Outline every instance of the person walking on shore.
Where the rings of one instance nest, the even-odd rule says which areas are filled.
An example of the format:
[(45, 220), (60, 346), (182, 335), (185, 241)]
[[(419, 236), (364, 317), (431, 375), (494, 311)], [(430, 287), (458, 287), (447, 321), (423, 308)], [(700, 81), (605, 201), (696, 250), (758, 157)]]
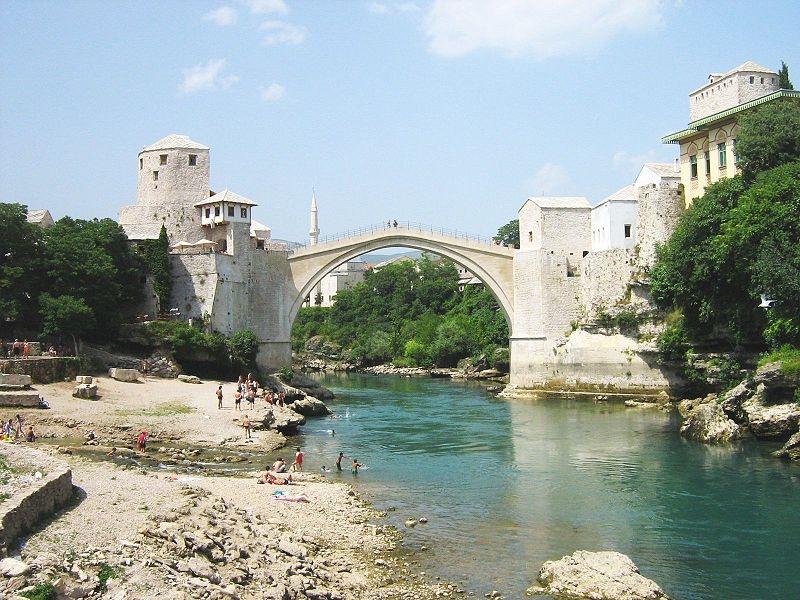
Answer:
[(223, 395), (222, 385), (220, 384), (217, 389), (216, 391), (216, 395), (218, 400), (218, 409), (222, 409)]
[(247, 440), (251, 439), (251, 423), (248, 416), (244, 415), (242, 422), (242, 426), (245, 432), (245, 439)]
[(242, 395), (241, 391), (237, 390), (234, 394), (235, 408), (237, 410), (241, 410), (241, 405)]
[(302, 464), (303, 466), (304, 453), (302, 452), (300, 447), (297, 447), (294, 461), (291, 467), (293, 471), (298, 472), (302, 472), (303, 470)]

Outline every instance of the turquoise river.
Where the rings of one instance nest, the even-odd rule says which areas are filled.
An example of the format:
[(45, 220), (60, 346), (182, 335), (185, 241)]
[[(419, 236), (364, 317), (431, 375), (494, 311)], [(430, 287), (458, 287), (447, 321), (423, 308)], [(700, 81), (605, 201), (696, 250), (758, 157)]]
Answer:
[(309, 421), (301, 440), (310, 470), (332, 465), (339, 450), (368, 466), (355, 479), (348, 469), (329, 477), (353, 482), (377, 507), (390, 510), (390, 521), (402, 529), (405, 518), (427, 516), (429, 523), (405, 530), (405, 545), (429, 550), (417, 553), (428, 576), (457, 582), (478, 596), (496, 588), (507, 598), (521, 598), (543, 562), (580, 550), (612, 549), (631, 556), (644, 575), (657, 581), (669, 595), (679, 600), (797, 599), (800, 576), (800, 468), (768, 456), (775, 445), (752, 443), (717, 448), (681, 439), (677, 416), (650, 409), (627, 409), (617, 404), (553, 397), (537, 401), (507, 401), (490, 396), (480, 386), (446, 380), (332, 374), (319, 379), (338, 394), (329, 405), (341, 418)]

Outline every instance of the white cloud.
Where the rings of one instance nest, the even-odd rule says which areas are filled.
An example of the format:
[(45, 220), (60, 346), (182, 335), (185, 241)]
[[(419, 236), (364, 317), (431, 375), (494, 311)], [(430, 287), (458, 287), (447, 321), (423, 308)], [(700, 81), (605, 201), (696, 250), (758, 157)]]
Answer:
[(184, 71), (184, 78), (179, 88), (182, 93), (188, 94), (200, 91), (213, 91), (228, 88), (239, 80), (239, 77), (235, 75), (223, 75), (222, 72), (226, 67), (227, 63), (226, 59), (212, 59), (204, 64), (199, 64)]
[(260, 29), (267, 32), (263, 40), (263, 44), (267, 45), (288, 44), (300, 44), (304, 42), (308, 33), (305, 28), (293, 25), (284, 21), (272, 20), (262, 23)]
[(415, 12), (420, 10), (420, 6), (414, 2), (396, 2), (392, 3), (380, 2), (368, 2), (366, 5), (367, 10), (372, 13), (377, 14), (402, 13)]
[(567, 55), (584, 54), (601, 46), (611, 38), (624, 32), (635, 33), (652, 29), (661, 23), (662, 0), (550, 0), (546, 1), (516, 0), (435, 0), (425, 17), (424, 30), (429, 39), (429, 48), (433, 53), (448, 57), (459, 57), (478, 50), (496, 51), (511, 57), (525, 55), (539, 59)]
[(237, 20), (238, 15), (236, 10), (229, 6), (223, 6), (210, 11), (203, 16), (204, 21), (205, 20), (211, 21), (220, 26), (226, 26), (233, 25)]
[(533, 195), (546, 195), (550, 194), (563, 193), (565, 187), (570, 184), (570, 178), (566, 170), (560, 165), (548, 162), (544, 164), (539, 168), (530, 184)]
[(288, 14), (288, 8), (284, 0), (243, 0), (253, 14), (267, 14), (271, 13), (280, 14)]
[(367, 5), (367, 11), (377, 14), (387, 14), (389, 11), (389, 7), (387, 4), (379, 2), (369, 2)]
[(269, 86), (263, 87), (261, 89), (260, 95), (263, 100), (269, 102), (273, 102), (278, 100), (282, 98), (285, 94), (285, 87), (277, 83), (271, 83)]

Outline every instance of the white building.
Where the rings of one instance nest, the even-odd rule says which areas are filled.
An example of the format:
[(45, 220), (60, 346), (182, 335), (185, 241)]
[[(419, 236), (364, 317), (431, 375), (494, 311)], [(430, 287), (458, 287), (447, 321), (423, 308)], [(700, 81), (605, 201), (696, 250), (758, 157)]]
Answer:
[(635, 185), (628, 185), (606, 198), (591, 210), (592, 251), (597, 252), (617, 248), (633, 249), (636, 239), (636, 229), (638, 194)]
[(54, 221), (48, 209), (34, 209), (32, 210), (28, 210), (27, 215), (27, 222), (38, 226), (43, 229), (49, 228), (54, 225)]
[(677, 190), (680, 183), (680, 171), (677, 165), (669, 163), (644, 163), (633, 184), (624, 187), (609, 196), (591, 210), (592, 252), (614, 249), (633, 249), (637, 243), (639, 197), (642, 190), (649, 187), (666, 185)]

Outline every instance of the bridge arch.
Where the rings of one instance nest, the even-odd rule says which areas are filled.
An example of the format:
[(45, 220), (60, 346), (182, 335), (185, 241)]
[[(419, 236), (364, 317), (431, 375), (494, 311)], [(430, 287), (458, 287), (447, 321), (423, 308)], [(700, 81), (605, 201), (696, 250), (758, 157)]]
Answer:
[(289, 262), (297, 293), (290, 303), (289, 324), (290, 329), (303, 303), (324, 277), (338, 266), (363, 254), (390, 247), (407, 247), (443, 256), (466, 268), (482, 281), (495, 297), (504, 313), (511, 335), (513, 322), (513, 249), (487, 242), (458, 237), (454, 235), (405, 226), (394, 228), (375, 228), (369, 232), (300, 249), (289, 256)]

